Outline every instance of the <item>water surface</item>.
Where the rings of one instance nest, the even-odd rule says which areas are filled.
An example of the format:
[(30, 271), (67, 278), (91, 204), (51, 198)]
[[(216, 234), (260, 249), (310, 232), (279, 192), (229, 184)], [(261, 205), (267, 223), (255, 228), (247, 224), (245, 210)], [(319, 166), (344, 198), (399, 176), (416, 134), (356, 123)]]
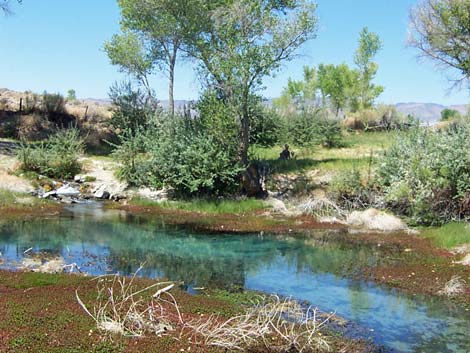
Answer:
[(21, 262), (26, 254), (42, 252), (63, 256), (67, 263), (76, 263), (82, 270), (92, 274), (117, 273), (126, 275), (134, 273), (141, 264), (146, 263), (141, 275), (154, 278), (162, 277), (183, 282), (189, 290), (199, 287), (224, 288), (245, 288), (294, 297), (312, 303), (324, 311), (335, 311), (338, 315), (354, 322), (364, 335), (398, 352), (425, 352), (429, 353), (470, 352), (470, 315), (441, 300), (400, 295), (391, 290), (358, 280), (354, 280), (352, 275), (362, 266), (376, 264), (383, 260), (373, 249), (362, 247), (352, 247), (339, 243), (326, 243), (322, 240), (329, 236), (323, 233), (316, 236), (271, 236), (220, 234), (214, 235), (197, 233), (165, 225), (162, 219), (145, 219), (117, 211), (107, 211), (95, 206), (79, 206), (71, 208), (61, 217), (31, 221), (8, 222), (0, 226), (0, 250), (3, 267), (12, 267)]

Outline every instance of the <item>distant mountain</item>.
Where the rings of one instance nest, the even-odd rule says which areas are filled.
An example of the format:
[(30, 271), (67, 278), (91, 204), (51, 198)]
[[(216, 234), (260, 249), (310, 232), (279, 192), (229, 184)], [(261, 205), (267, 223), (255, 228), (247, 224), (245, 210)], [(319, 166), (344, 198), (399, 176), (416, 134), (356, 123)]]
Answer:
[(441, 112), (446, 108), (453, 109), (458, 111), (462, 114), (467, 114), (469, 105), (458, 105), (446, 106), (438, 104), (432, 103), (399, 103), (395, 105), (399, 112), (406, 115), (412, 115), (417, 118), (425, 122), (429, 123), (433, 123), (439, 120), (441, 116)]

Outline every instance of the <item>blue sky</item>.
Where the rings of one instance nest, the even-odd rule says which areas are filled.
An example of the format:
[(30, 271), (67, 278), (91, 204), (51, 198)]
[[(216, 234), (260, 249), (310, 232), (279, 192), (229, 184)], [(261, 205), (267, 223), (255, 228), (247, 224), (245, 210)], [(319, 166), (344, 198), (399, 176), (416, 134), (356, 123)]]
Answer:
[[(23, 0), (23, 4), (14, 6), (15, 15), (0, 18), (0, 40), (2, 53), (0, 61), (0, 86), (21, 91), (25, 90), (57, 92), (64, 93), (72, 87), (80, 98), (106, 98), (110, 85), (114, 82), (125, 78), (109, 61), (102, 49), (103, 43), (119, 30), (119, 9), (115, 0)], [(319, 29), (317, 38), (306, 44), (299, 52), (300, 56), (292, 62), (287, 63), (275, 77), (266, 79), (264, 95), (269, 98), (278, 96), (289, 77), (301, 79), (303, 65), (317, 65), (321, 63), (346, 63), (351, 64), (360, 30), (365, 26), (380, 35), (385, 47), (375, 58), (380, 68), (375, 82), (385, 86), (385, 91), (377, 101), (386, 103), (409, 102), (432, 102), (450, 105), (470, 102), (468, 90), (449, 92), (445, 74), (435, 68), (431, 62), (418, 60), (414, 49), (406, 47), (409, 8), (417, 1), (409, 0), (318, 0)], [(175, 99), (193, 99), (197, 97), (199, 89), (198, 81), (189, 63), (180, 63), (176, 74)], [(167, 99), (167, 82), (164, 76), (157, 75), (152, 81), (159, 99)]]

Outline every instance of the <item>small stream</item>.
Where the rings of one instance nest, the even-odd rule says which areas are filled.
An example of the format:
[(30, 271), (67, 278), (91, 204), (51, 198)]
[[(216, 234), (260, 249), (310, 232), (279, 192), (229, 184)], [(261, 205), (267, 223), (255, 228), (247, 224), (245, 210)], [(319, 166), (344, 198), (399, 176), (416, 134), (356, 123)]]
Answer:
[(353, 274), (365, 265), (374, 265), (384, 261), (373, 249), (359, 246), (351, 247), (338, 242), (330, 243), (323, 240), (329, 236), (323, 231), (315, 236), (274, 236), (219, 234), (215, 235), (196, 233), (166, 225), (161, 218), (150, 219), (138, 217), (119, 211), (106, 211), (98, 205), (79, 205), (68, 208), (61, 217), (34, 220), (9, 222), (0, 225), (0, 251), (3, 268), (13, 268), (20, 264), (26, 250), (33, 248), (28, 253), (44, 252), (64, 257), (66, 263), (75, 263), (84, 271), (91, 274), (118, 273), (126, 275), (133, 274), (142, 263), (146, 264), (140, 275), (153, 278), (162, 277), (183, 282), (190, 292), (199, 287), (232, 289), (245, 288), (294, 297), (314, 304), (323, 311), (332, 312), (352, 322), (362, 337), (370, 338), (395, 352), (417, 352), (436, 353), (457, 352), (470, 353), (470, 313), (460, 311), (450, 303), (437, 298), (428, 298), (398, 294), (394, 291), (363, 281), (351, 279)]

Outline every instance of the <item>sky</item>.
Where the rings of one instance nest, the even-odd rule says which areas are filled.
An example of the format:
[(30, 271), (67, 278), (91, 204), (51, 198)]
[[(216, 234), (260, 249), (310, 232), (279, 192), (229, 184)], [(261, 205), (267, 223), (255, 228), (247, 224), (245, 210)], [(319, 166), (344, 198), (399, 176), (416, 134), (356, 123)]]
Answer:
[[(30, 90), (36, 92), (59, 92), (64, 94), (70, 89), (74, 89), (79, 98), (107, 98), (110, 85), (127, 77), (112, 66), (103, 50), (103, 43), (119, 31), (120, 12), (116, 0), (23, 0), (21, 5), (13, 4), (14, 14), (9, 16), (0, 15), (0, 87), (21, 91)], [(379, 35), (383, 43), (383, 48), (374, 60), (380, 65), (375, 82), (385, 87), (385, 91), (377, 100), (381, 103), (418, 102), (437, 103), (446, 105), (470, 103), (469, 90), (449, 91), (450, 85), (446, 79), (450, 73), (444, 73), (431, 62), (417, 59), (417, 50), (406, 46), (409, 10), (417, 0), (317, 0), (319, 23), (317, 37), (305, 44), (300, 50), (297, 58), (285, 64), (275, 77), (266, 79), (263, 95), (269, 98), (278, 97), (289, 77), (301, 80), (303, 65), (313, 66), (322, 63), (346, 63), (352, 66), (354, 53), (357, 47), (359, 33), (364, 26)], [(175, 80), (175, 99), (197, 99), (200, 85), (191, 63), (181, 61), (178, 65)], [(160, 100), (168, 99), (167, 79), (164, 75), (157, 74), (150, 80)]]

